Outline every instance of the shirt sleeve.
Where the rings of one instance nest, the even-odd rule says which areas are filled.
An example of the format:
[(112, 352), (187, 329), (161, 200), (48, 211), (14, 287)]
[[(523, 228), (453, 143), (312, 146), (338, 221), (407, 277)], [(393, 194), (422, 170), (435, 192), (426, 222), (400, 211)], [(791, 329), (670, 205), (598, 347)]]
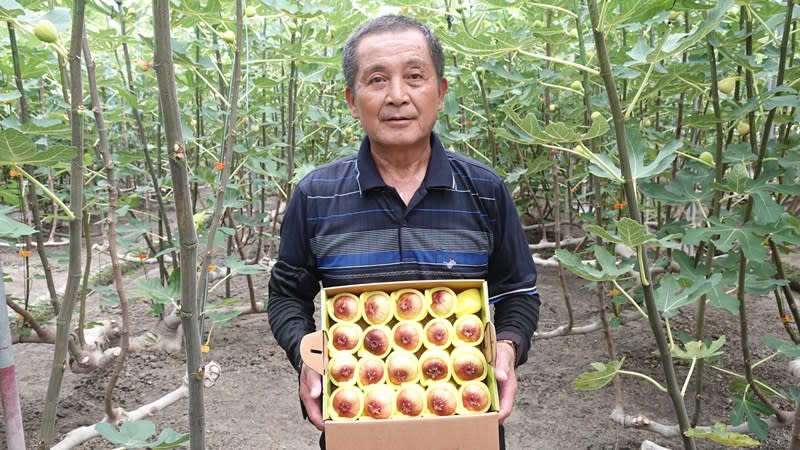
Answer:
[(537, 273), (524, 231), (520, 222), (518, 213), (508, 190), (501, 180), (494, 195), (497, 209), (494, 248), (490, 256), (488, 282), (490, 300), (495, 306), (494, 320), (498, 339), (509, 339), (515, 342), (517, 349), (517, 366), (526, 362), (532, 338), (538, 324), (540, 300), (536, 286)]
[(314, 268), (304, 218), (305, 202), (303, 193), (298, 189), (292, 197), (288, 205), (281, 228), (280, 250), (277, 263), (272, 268), (268, 287), (269, 293), (267, 308), (268, 319), (271, 330), (277, 342), (285, 351), (292, 366), (299, 372), (302, 364), (299, 348), (303, 336), (316, 330), (314, 317), (315, 311), (314, 300), (320, 289), (319, 278)]

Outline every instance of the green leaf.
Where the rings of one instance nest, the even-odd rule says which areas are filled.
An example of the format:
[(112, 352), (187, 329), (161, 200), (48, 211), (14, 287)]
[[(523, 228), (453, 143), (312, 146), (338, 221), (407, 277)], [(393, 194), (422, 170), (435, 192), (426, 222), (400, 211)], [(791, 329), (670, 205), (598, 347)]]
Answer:
[(9, 211), (12, 208), (0, 208), (0, 238), (16, 239), (23, 236), (27, 236), (36, 233), (36, 230), (27, 225), (9, 218), (5, 213)]
[(643, 140), (639, 131), (635, 128), (626, 126), (626, 131), (629, 157), (631, 168), (631, 175), (635, 179), (651, 178), (663, 172), (669, 168), (676, 156), (676, 151), (681, 145), (681, 141), (674, 141), (658, 151), (655, 158), (648, 164), (645, 161), (647, 154), (647, 146)]
[(727, 425), (723, 423), (717, 423), (708, 430), (693, 428), (688, 429), (684, 434), (688, 437), (692, 437), (713, 442), (731, 447), (754, 447), (760, 445), (760, 442), (747, 435), (727, 431)]
[(717, 218), (710, 217), (707, 219), (709, 226), (705, 228), (700, 228), (688, 229), (684, 238), (684, 244), (695, 245), (704, 240), (709, 240), (714, 243), (717, 249), (723, 252), (729, 252), (738, 243), (741, 247), (744, 254), (747, 259), (757, 261), (763, 261), (767, 254), (766, 249), (762, 243), (765, 237), (757, 228), (748, 225), (744, 226), (735, 223), (721, 222)]
[(608, 231), (601, 227), (596, 225), (588, 225), (584, 228), (587, 232), (595, 234), (599, 237), (605, 241), (616, 243), (622, 243), (622, 239), (618, 236), (612, 234)]
[[(663, 317), (668, 318), (674, 316), (680, 308), (695, 302), (697, 298), (701, 295), (706, 283), (700, 283), (688, 288), (682, 288), (678, 283), (675, 277), (670, 274), (666, 274), (661, 279), (658, 286), (655, 291), (655, 300), (657, 308), (661, 312)], [(722, 275), (716, 274), (717, 279)], [(708, 281), (711, 282), (713, 278)]]
[(232, 275), (253, 275), (257, 274), (266, 270), (266, 268), (258, 264), (247, 264), (243, 261), (234, 256), (229, 256), (225, 258), (224, 262), (226, 266), (231, 269)]
[(584, 264), (578, 256), (564, 249), (556, 249), (556, 256), (563, 266), (573, 273), (582, 278), (591, 281), (610, 281), (615, 280), (628, 273), (634, 268), (632, 263), (622, 265), (617, 267), (615, 257), (601, 246), (594, 245), (592, 248), (597, 259), (598, 264), (601, 266), (600, 270), (591, 265)]
[(595, 362), (591, 364), (595, 370), (591, 372), (586, 372), (578, 376), (573, 384), (574, 388), (580, 391), (588, 391), (597, 390), (603, 387), (609, 383), (622, 367), (625, 358), (618, 361), (613, 361), (606, 363)]
[(769, 414), (772, 412), (762, 404), (753, 401), (748, 398), (734, 397), (734, 402), (735, 406), (731, 413), (731, 424), (737, 425), (747, 421), (748, 429), (752, 432), (759, 438), (763, 440), (768, 439), (768, 424), (760, 417), (759, 412)]
[(158, 304), (178, 304), (180, 301), (180, 295), (177, 283), (173, 284), (171, 281), (168, 287), (162, 286), (159, 279), (149, 279), (139, 278), (136, 283), (134, 294), (148, 298)]
[(556, 249), (555, 254), (556, 257), (563, 266), (568, 270), (581, 278), (591, 281), (604, 281), (604, 273), (600, 270), (598, 270), (592, 266), (583, 263), (578, 255), (572, 253), (565, 249)]
[(75, 148), (70, 146), (58, 145), (37, 151), (33, 142), (26, 136), (22, 133), (14, 129), (9, 128), (0, 131), (0, 165), (4, 165), (27, 164), (39, 166), (51, 166), (61, 162), (65, 162), (74, 158), (76, 154)]
[(118, 431), (113, 425), (106, 423), (99, 423), (94, 426), (99, 433), (113, 444), (127, 448), (141, 448), (146, 447), (147, 440), (156, 433), (156, 426), (152, 421), (146, 420), (138, 420), (136, 421), (124, 422)]
[(788, 358), (796, 358), (800, 357), (800, 344), (792, 344), (776, 338), (769, 335), (765, 335), (764, 338), (765, 343), (771, 348), (778, 352), (781, 355)]
[(684, 205), (688, 202), (705, 201), (709, 199), (713, 196), (713, 189), (703, 189), (702, 187), (708, 185), (709, 176), (705, 174), (697, 174), (687, 170), (682, 170), (675, 175), (671, 182), (665, 185), (653, 182), (645, 182), (640, 185), (640, 191), (646, 196), (670, 205)]
[(707, 346), (701, 341), (694, 341), (686, 342), (684, 346), (686, 350), (682, 350), (679, 348), (673, 348), (672, 354), (677, 357), (685, 360), (712, 358), (722, 354), (720, 350), (727, 340), (724, 335), (719, 338)]
[(626, 217), (616, 221), (615, 221), (621, 241), (620, 242), (633, 248), (644, 244), (656, 241), (655, 234), (647, 233), (645, 224), (641, 224), (630, 218)]
[(680, 53), (704, 39), (708, 34), (716, 30), (725, 17), (728, 11), (735, 2), (732, 0), (718, 0), (714, 8), (710, 10), (700, 26), (687, 36), (682, 33), (675, 35), (667, 35), (657, 46), (658, 50), (648, 56), (648, 62), (657, 62)]
[(725, 186), (731, 191), (741, 194), (745, 193), (747, 190), (747, 184), (751, 179), (749, 172), (745, 163), (741, 162), (731, 166), (725, 178)]
[(162, 431), (157, 440), (149, 444), (147, 448), (154, 450), (165, 450), (177, 448), (184, 448), (190, 441), (190, 433), (180, 433), (168, 428), (163, 430)]

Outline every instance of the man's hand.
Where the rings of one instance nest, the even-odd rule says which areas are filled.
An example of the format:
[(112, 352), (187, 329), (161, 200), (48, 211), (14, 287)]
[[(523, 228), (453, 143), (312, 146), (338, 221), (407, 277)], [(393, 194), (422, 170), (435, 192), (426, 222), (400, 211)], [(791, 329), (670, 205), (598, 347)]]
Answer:
[(515, 374), (514, 365), (514, 349), (509, 343), (499, 342), (497, 345), (496, 355), (495, 374), (498, 385), (500, 405), (498, 418), (501, 425), (510, 414), (513, 407), (514, 400), (518, 390), (518, 386)]
[(322, 383), (322, 376), (306, 365), (304, 363), (301, 368), (300, 377), (299, 396), (305, 408), (309, 421), (317, 427), (321, 432), (323, 429), (323, 423), (321, 403)]

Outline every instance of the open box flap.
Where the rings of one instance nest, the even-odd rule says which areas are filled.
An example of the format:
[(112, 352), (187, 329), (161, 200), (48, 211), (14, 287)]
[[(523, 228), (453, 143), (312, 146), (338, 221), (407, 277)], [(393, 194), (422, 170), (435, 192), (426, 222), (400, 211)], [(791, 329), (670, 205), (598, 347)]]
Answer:
[(326, 344), (326, 335), (322, 329), (315, 332), (307, 334), (302, 338), (300, 346), (300, 353), (304, 363), (316, 372), (322, 375), (324, 371), (325, 358), (324, 351)]

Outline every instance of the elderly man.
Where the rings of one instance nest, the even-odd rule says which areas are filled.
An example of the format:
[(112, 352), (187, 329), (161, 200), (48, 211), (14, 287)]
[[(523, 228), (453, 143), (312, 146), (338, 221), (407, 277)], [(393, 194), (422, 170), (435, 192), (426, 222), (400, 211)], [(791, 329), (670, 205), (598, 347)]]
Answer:
[(537, 326), (540, 301), (536, 288), (536, 271), (513, 201), (501, 178), (490, 168), (462, 155), (446, 151), (433, 130), (449, 84), (444, 77), (444, 59), (441, 45), (429, 29), (412, 18), (391, 15), (378, 17), (364, 24), (350, 36), (343, 49), (343, 69), (346, 80), (345, 98), (352, 116), (360, 121), (366, 134), (358, 153), (314, 170), (300, 182), (289, 203), (281, 229), (281, 241), (278, 261), (273, 268), (269, 285), (268, 319), (273, 333), (300, 377), (299, 393), (305, 415), (320, 431), (324, 428), (321, 410), (321, 376), (303, 364), (298, 350), (302, 336), (315, 330), (314, 299), (321, 288), (359, 283), (430, 279), (478, 278), (487, 281), (497, 335), (496, 377), (500, 396), (499, 416), (501, 448), (504, 444), (502, 422), (510, 415), (517, 390), (515, 367), (527, 360), (532, 335)]

